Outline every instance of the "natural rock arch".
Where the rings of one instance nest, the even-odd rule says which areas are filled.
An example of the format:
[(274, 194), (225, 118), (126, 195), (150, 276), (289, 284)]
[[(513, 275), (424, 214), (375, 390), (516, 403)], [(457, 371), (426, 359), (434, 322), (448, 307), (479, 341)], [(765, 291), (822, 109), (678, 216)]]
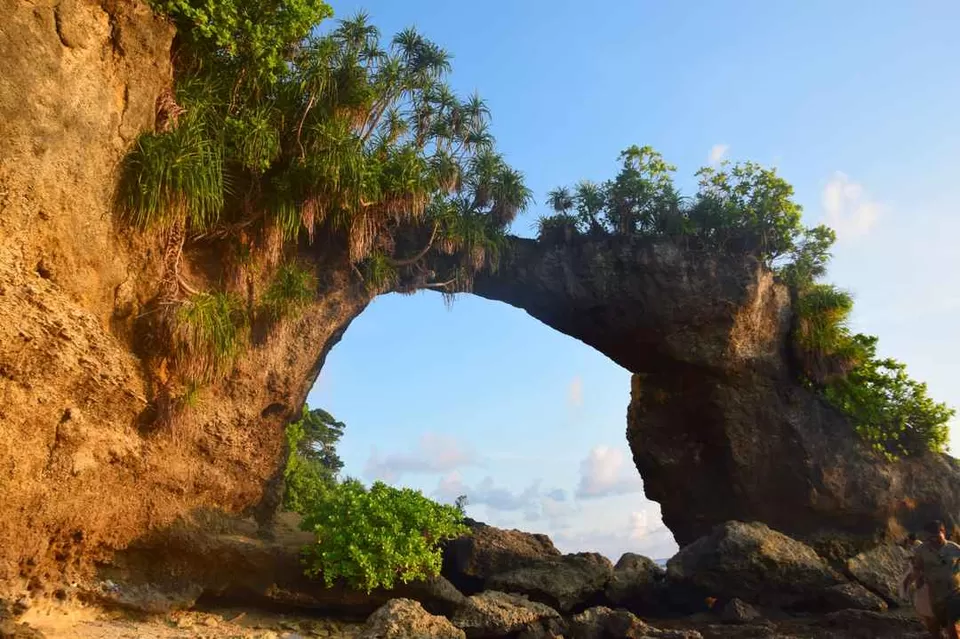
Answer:
[[(5, 87), (0, 93), (0, 411), (0, 596), (68, 577), (146, 533), (198, 508), (211, 507), (237, 512), (256, 506), (269, 514), (282, 452), (282, 428), (301, 406), (330, 349), (371, 298), (334, 247), (304, 248), (318, 263), (322, 295), (297, 321), (282, 323), (274, 333), (250, 347), (230, 374), (202, 391), (198, 404), (165, 428), (149, 427), (158, 410), (156, 380), (147, 374), (137, 328), (160, 279), (161, 244), (156, 237), (128, 233), (116, 226), (111, 204), (118, 163), (138, 132), (153, 127), (155, 100), (172, 78), (169, 57), (172, 30), (141, 3), (117, 2), (30, 5), (10, 0), (2, 5), (7, 27), (0, 35)], [(942, 455), (885, 464), (861, 447), (844, 419), (795, 382), (786, 346), (790, 325), (789, 296), (753, 258), (738, 256), (716, 257), (671, 244), (615, 239), (550, 246), (516, 238), (500, 271), (476, 279), (474, 294), (515, 305), (554, 328), (593, 346), (635, 374), (627, 434), (649, 497), (661, 503), (664, 521), (683, 545), (726, 518), (757, 519), (799, 537), (835, 539), (839, 533), (861, 540), (895, 532), (933, 514), (953, 517), (960, 506), (955, 461)], [(204, 268), (210, 246), (197, 245), (184, 267), (195, 283), (215, 287), (219, 274)]]

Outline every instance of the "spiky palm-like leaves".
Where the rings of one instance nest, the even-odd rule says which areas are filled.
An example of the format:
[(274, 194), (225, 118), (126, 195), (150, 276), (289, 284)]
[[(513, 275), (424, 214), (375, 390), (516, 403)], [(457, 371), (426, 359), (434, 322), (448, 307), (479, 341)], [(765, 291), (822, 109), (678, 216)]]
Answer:
[(171, 131), (145, 134), (140, 137), (131, 153), (125, 158), (119, 191), (121, 208), (128, 220), (138, 228), (167, 227), (184, 219), (193, 230), (206, 230), (216, 223), (223, 208), (226, 185), (224, 180), (222, 146), (208, 135), (201, 121), (190, 118)]
[(198, 293), (180, 304), (172, 314), (172, 350), (178, 369), (186, 378), (198, 381), (207, 381), (217, 374), (225, 373), (232, 365), (239, 351), (243, 336), (242, 329), (245, 322), (240, 301), (225, 292), (212, 293)]

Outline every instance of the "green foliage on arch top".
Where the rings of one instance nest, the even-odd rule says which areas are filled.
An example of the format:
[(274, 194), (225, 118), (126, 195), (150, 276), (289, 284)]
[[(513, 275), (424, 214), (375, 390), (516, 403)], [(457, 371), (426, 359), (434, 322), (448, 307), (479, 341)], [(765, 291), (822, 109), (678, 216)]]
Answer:
[(540, 242), (566, 244), (590, 237), (617, 236), (667, 238), (723, 252), (753, 253), (792, 289), (794, 303), (793, 350), (803, 381), (845, 414), (864, 441), (878, 453), (889, 458), (945, 450), (952, 409), (929, 398), (926, 385), (909, 378), (901, 361), (877, 356), (876, 338), (852, 333), (847, 324), (854, 302), (848, 293), (819, 281), (826, 273), (835, 234), (828, 226), (803, 227), (800, 206), (793, 201), (793, 188), (774, 170), (749, 162), (700, 168), (697, 192), (684, 197), (673, 184), (674, 167), (652, 148), (633, 146), (620, 153), (620, 172), (612, 179), (602, 183), (584, 182), (550, 191), (547, 201), (553, 213), (538, 220)]

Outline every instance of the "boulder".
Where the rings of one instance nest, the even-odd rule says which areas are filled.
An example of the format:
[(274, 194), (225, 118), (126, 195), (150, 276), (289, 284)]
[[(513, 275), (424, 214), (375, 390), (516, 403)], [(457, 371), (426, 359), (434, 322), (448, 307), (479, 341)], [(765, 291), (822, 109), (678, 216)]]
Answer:
[(540, 560), (560, 557), (561, 553), (557, 550), (548, 536), (498, 528), (469, 519), (465, 521), (471, 529), (469, 534), (449, 542), (444, 546), (442, 575), (448, 579), (463, 592), (471, 595), (486, 589), (486, 580), (496, 574), (532, 564)]
[(694, 630), (663, 630), (655, 628), (647, 624), (626, 610), (614, 610), (601, 606), (597, 606), (586, 610), (572, 617), (569, 626), (569, 638), (575, 639), (702, 639), (702, 635)]
[(487, 580), (489, 588), (500, 591), (527, 595), (533, 600), (546, 604), (564, 613), (584, 607), (601, 594), (611, 577), (613, 570), (611, 562), (604, 556), (594, 553), (578, 553), (539, 561), (530, 565), (498, 574)]
[(617, 607), (624, 607), (640, 615), (661, 606), (662, 587), (667, 573), (651, 559), (634, 553), (625, 553), (614, 567), (612, 575), (604, 591), (607, 601)]
[(829, 587), (823, 591), (822, 600), (825, 608), (834, 611), (850, 609), (873, 611), (885, 611), (888, 607), (887, 603), (880, 597), (868, 590), (860, 584), (854, 583), (845, 583)]
[(908, 601), (901, 599), (899, 593), (901, 579), (909, 564), (912, 554), (909, 550), (899, 545), (891, 543), (878, 546), (848, 559), (845, 566), (847, 572), (851, 577), (882, 597), (888, 602), (897, 605), (909, 605)]
[(537, 602), (530, 601), (527, 597), (494, 591), (486, 591), (468, 598), (466, 603), (450, 618), (453, 624), (464, 631), (468, 639), (479, 637), (500, 637), (524, 631), (532, 634), (536, 630), (552, 627), (562, 630), (562, 619), (556, 611), (548, 606)]
[(464, 631), (455, 626), (442, 616), (431, 615), (416, 601), (401, 598), (390, 600), (370, 616), (361, 630), (358, 639), (451, 639), (465, 639)]
[(726, 623), (742, 624), (752, 622), (762, 618), (762, 616), (754, 607), (738, 598), (732, 598), (724, 607), (721, 613), (721, 620)]
[(706, 595), (722, 598), (735, 597), (754, 603), (782, 607), (802, 606), (816, 601), (824, 590), (846, 581), (808, 546), (759, 523), (728, 522), (715, 528), (711, 534), (682, 549), (668, 562), (667, 573), (669, 579), (697, 587)]

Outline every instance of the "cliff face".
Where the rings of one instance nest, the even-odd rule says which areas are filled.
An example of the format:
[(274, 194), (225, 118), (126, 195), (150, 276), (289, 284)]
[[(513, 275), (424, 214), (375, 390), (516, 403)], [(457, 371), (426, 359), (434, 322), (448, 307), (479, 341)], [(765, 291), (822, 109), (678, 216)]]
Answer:
[[(117, 226), (112, 200), (119, 162), (140, 131), (153, 129), (157, 96), (171, 83), (170, 48), (174, 30), (140, 2), (38, 1), (1, 0), (0, 5), (0, 287), (0, 597), (28, 585), (35, 592), (85, 569), (94, 560), (193, 509), (208, 505), (236, 512), (263, 503), (266, 511), (277, 494), (271, 488), (282, 451), (282, 426), (300, 407), (330, 347), (369, 300), (350, 278), (331, 269), (321, 284), (325, 294), (298, 322), (281, 325), (268, 340), (251, 344), (230, 377), (203, 390), (195, 407), (167, 428), (153, 428), (157, 395), (133, 342), (157, 288), (162, 238), (137, 235)], [(190, 255), (187, 266), (198, 279), (204, 275)]]
[[(267, 337), (253, 337), (231, 374), (202, 389), (197, 404), (161, 428), (155, 418), (162, 409), (138, 340), (157, 291), (163, 238), (133, 233), (117, 225), (112, 203), (119, 162), (140, 131), (153, 129), (157, 96), (171, 83), (171, 29), (138, 1), (0, 0), (0, 355), (0, 597), (75, 577), (97, 560), (185, 514), (208, 507), (267, 516), (275, 503), (284, 424), (298, 411), (328, 352), (370, 298), (342, 258), (320, 266), (319, 299), (296, 321), (283, 322)], [(543, 322), (594, 347), (636, 374), (627, 433), (650, 497), (661, 502), (666, 523), (684, 544), (727, 518), (758, 519), (806, 539), (827, 530), (873, 537), (934, 514), (951, 516), (960, 506), (954, 462), (938, 456), (899, 464), (881, 463), (861, 448), (843, 419), (794, 382), (787, 365), (789, 299), (752, 258), (718, 258), (669, 244), (614, 239), (551, 247), (515, 238), (511, 260), (494, 275), (477, 278), (475, 294), (521, 307)], [(210, 254), (217, 246), (189, 245), (183, 269), (198, 286), (217, 282)]]

